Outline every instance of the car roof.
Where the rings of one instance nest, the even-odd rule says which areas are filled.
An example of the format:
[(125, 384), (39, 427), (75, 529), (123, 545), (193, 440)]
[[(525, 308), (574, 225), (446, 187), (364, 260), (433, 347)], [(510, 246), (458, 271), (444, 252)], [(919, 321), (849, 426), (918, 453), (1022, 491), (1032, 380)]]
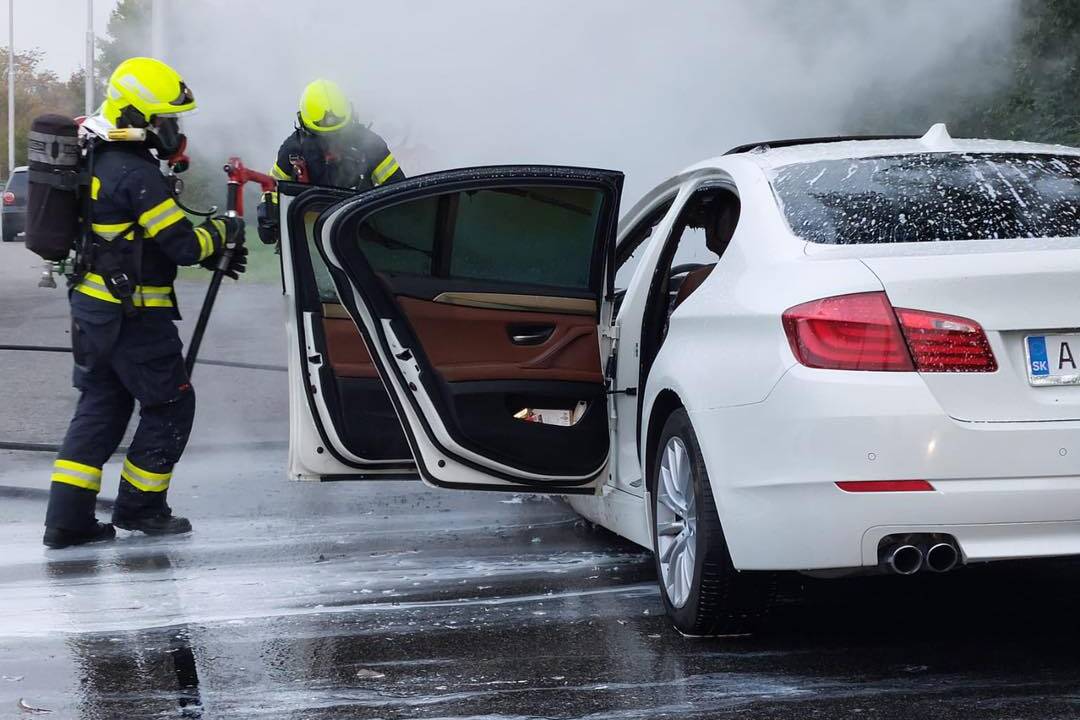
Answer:
[(826, 136), (820, 137), (773, 140), (749, 143), (728, 150), (724, 155), (732, 155), (756, 150), (775, 149), (789, 147), (850, 141), (862, 141), (908, 139), (918, 139), (919, 135), (861, 135), (857, 136)]
[(18, 167), (13, 168), (12, 173), (24, 172), (28, 171), (28, 166), (18, 166)]
[(766, 170), (788, 165), (812, 161), (930, 153), (983, 153), (1080, 155), (1080, 148), (1051, 144), (983, 139), (953, 139), (944, 124), (936, 124), (924, 136), (882, 136), (815, 138), (796, 140), (785, 140), (741, 145), (716, 158), (712, 158), (692, 166), (687, 170), (723, 166), (731, 158), (746, 158)]
[(684, 182), (696, 175), (707, 175), (711, 172), (730, 170), (732, 163), (750, 162), (766, 172), (786, 165), (823, 160), (947, 152), (960, 153), (987, 153), (1080, 155), (1080, 148), (1064, 145), (984, 139), (955, 139), (950, 136), (945, 124), (933, 125), (924, 136), (849, 136), (782, 140), (740, 145), (722, 155), (703, 160), (688, 167), (654, 188), (640, 199), (620, 218), (620, 233), (624, 230), (661, 197), (669, 195)]

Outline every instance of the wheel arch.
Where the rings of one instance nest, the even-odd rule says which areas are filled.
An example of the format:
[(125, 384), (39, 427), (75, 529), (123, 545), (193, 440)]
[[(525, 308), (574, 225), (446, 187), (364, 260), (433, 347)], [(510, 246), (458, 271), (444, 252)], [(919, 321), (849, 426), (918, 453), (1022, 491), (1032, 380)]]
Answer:
[[(679, 388), (670, 383), (664, 383), (646, 409), (647, 425), (644, 426), (642, 435), (643, 447), (642, 467), (646, 491), (650, 493), (654, 492), (655, 464), (660, 451), (659, 444), (667, 420), (676, 411), (680, 409), (685, 410), (689, 416), (690, 425), (702, 450), (709, 475), (709, 479), (713, 492), (713, 500), (718, 515), (722, 522), (725, 515), (725, 496), (722, 488), (718, 487), (714, 474), (715, 468), (709, 466), (706, 453), (702, 439), (694, 425), (692, 415), (693, 409), (683, 398), (692, 399), (690, 394), (682, 392), (686, 388)], [(648, 522), (652, 522), (650, 508)]]
[(653, 480), (653, 469), (661, 433), (667, 420), (676, 410), (685, 408), (685, 405), (677, 392), (669, 388), (665, 388), (659, 392), (653, 401), (649, 409), (648, 422), (645, 429), (645, 443), (643, 463), (643, 470), (646, 477), (647, 488), (651, 489), (651, 484)]

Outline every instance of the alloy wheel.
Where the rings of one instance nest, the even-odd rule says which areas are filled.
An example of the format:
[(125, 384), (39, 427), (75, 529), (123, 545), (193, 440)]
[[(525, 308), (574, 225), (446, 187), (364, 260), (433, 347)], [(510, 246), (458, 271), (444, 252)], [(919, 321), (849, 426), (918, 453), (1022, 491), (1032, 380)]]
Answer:
[(663, 451), (657, 485), (657, 500), (655, 518), (657, 545), (662, 581), (671, 605), (680, 609), (688, 601), (693, 582), (696, 563), (696, 503), (690, 457), (682, 437), (672, 436)]

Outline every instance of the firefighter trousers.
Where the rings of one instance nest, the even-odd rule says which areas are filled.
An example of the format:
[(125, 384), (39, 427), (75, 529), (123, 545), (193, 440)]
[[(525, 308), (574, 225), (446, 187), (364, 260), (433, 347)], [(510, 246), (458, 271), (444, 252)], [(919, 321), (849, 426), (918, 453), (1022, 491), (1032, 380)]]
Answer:
[(123, 463), (113, 517), (133, 518), (169, 512), (166, 497), (174, 465), (178, 462), (187, 443), (194, 417), (195, 396), (183, 363), (181, 342), (170, 312), (144, 309), (132, 317), (126, 316), (118, 305), (73, 292), (71, 299), (72, 312), (73, 384), (80, 393), (75, 411), (52, 471), (46, 526), (78, 531), (94, 526), (96, 496), (101, 487), (102, 468), (123, 439), (137, 400), (139, 404), (139, 422)]

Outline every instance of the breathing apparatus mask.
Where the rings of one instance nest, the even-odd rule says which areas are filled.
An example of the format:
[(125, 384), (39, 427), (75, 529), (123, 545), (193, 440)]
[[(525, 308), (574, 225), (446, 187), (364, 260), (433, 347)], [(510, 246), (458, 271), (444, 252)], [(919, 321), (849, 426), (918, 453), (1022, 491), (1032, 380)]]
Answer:
[[(133, 105), (128, 105), (120, 111), (116, 124), (116, 131), (108, 133), (108, 140), (143, 140), (149, 149), (153, 150), (158, 159), (167, 163), (174, 173), (184, 172), (191, 164), (185, 153), (187, 140), (180, 127), (179, 113), (157, 113), (148, 117)], [(168, 105), (183, 106), (193, 102), (193, 97), (189, 88), (181, 82), (181, 94)], [(198, 110), (191, 109), (182, 111), (189, 114)]]
[(153, 121), (148, 129), (147, 138), (147, 144), (155, 153), (159, 159), (165, 161), (174, 173), (181, 173), (188, 169), (191, 162), (185, 153), (187, 142), (186, 135), (181, 132), (179, 118), (175, 116), (158, 115)]

